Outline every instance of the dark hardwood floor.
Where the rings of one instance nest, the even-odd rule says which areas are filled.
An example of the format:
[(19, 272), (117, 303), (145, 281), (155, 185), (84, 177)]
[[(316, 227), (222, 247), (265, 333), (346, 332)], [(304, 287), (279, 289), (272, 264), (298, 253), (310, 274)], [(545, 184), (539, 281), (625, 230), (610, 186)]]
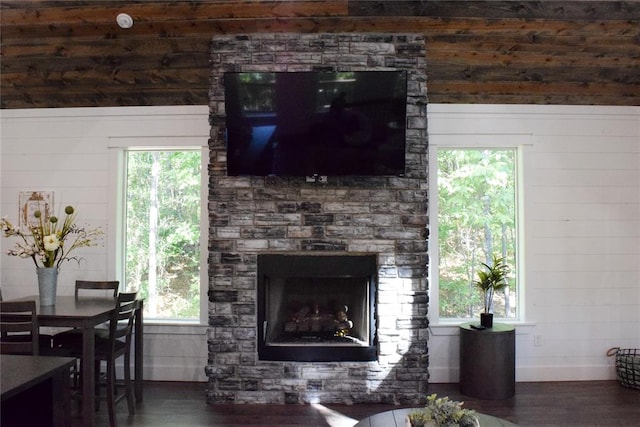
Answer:
[[(145, 382), (145, 400), (137, 406), (137, 412), (133, 417), (128, 416), (125, 402), (121, 402), (117, 407), (119, 426), (157, 427), (204, 426), (250, 426), (351, 427), (360, 420), (376, 413), (399, 408), (398, 406), (362, 404), (354, 405), (206, 405), (205, 400), (206, 383)], [(515, 397), (504, 400), (483, 400), (461, 395), (456, 384), (430, 384), (430, 392), (465, 402), (465, 407), (505, 419), (523, 426), (640, 426), (640, 390), (624, 388), (614, 381), (583, 381), (577, 382), (555, 382), (517, 383)], [(102, 402), (98, 416), (99, 426), (108, 426), (107, 408)], [(74, 425), (80, 425), (80, 420), (74, 417)]]

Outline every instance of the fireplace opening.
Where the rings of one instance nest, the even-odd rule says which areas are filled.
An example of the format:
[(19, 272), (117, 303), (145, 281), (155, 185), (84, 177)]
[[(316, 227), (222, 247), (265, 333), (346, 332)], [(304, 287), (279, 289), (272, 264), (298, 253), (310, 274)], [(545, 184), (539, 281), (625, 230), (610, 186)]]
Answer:
[(264, 254), (258, 256), (258, 352), (260, 360), (295, 361), (369, 361), (377, 360), (376, 319), (376, 285), (377, 271), (375, 255), (296, 255)]

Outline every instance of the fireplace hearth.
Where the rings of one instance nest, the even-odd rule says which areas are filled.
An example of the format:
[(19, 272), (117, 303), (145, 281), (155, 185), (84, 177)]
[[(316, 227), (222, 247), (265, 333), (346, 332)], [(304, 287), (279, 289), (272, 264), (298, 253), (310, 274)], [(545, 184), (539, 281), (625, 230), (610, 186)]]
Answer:
[(263, 254), (258, 256), (258, 354), (260, 360), (321, 362), (344, 361), (372, 361), (377, 359), (375, 328), (377, 268), (375, 255), (297, 255)]

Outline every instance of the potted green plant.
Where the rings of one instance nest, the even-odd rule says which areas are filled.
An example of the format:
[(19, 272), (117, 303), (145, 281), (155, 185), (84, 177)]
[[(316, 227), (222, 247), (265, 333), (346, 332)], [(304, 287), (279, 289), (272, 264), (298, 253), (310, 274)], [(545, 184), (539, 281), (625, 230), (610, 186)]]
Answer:
[(494, 253), (491, 266), (485, 263), (480, 264), (485, 268), (477, 272), (478, 280), (474, 281), (474, 285), (482, 291), (484, 311), (480, 315), (482, 327), (492, 328), (493, 324), (493, 303), (494, 293), (504, 289), (507, 285), (507, 279), (510, 269), (506, 262), (504, 257), (498, 257)]
[(425, 408), (417, 409), (410, 412), (407, 417), (406, 422), (407, 427), (478, 427), (479, 423), (474, 411), (462, 408), (463, 402), (453, 401), (446, 397), (438, 398), (435, 393), (427, 397), (427, 403)]

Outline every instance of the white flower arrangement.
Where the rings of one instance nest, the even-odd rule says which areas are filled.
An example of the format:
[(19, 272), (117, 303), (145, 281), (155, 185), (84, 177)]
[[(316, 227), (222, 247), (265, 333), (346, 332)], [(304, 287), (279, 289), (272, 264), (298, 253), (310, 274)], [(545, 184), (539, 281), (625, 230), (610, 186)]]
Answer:
[(38, 210), (34, 212), (35, 225), (28, 225), (26, 232), (15, 226), (5, 217), (0, 219), (0, 225), (6, 237), (15, 237), (19, 239), (16, 243), (14, 248), (7, 251), (8, 255), (23, 258), (31, 258), (37, 267), (58, 268), (63, 261), (75, 260), (79, 263), (81, 259), (71, 255), (71, 252), (80, 247), (88, 247), (97, 245), (97, 240), (103, 233), (99, 228), (93, 229), (80, 228), (75, 224), (76, 216), (75, 208), (68, 205), (65, 209), (65, 217), (61, 224), (56, 215), (44, 220), (42, 213)]

